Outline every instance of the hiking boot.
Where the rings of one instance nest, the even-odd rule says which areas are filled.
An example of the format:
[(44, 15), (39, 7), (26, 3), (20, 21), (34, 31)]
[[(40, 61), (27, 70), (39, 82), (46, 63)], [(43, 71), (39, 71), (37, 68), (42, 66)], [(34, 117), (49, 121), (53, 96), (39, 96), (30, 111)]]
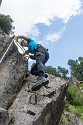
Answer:
[(47, 85), (49, 82), (50, 81), (46, 79), (45, 76), (39, 76), (35, 85), (32, 87), (32, 91), (36, 91), (40, 89), (43, 85)]

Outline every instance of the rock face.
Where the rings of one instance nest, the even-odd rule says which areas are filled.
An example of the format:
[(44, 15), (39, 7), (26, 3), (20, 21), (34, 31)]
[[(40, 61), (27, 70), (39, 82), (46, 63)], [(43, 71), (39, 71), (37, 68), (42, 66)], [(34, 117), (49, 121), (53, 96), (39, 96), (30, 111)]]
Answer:
[[(0, 65), (0, 105), (1, 109), (4, 108), (0, 114), (0, 125), (43, 125), (58, 125), (60, 118), (61, 115), (64, 109), (65, 103), (65, 94), (68, 87), (67, 83), (66, 85), (66, 80), (50, 75), (49, 76), (49, 82), (48, 86), (43, 86), (40, 90), (36, 92), (32, 92), (31, 89), (31, 88), (36, 82), (36, 77), (31, 75), (28, 77), (26, 82), (24, 82), (24, 75), (27, 69), (27, 63), (18, 52), (18, 51), (15, 45), (13, 43), (9, 51), (3, 61)], [(11, 40), (7, 35), (1, 32), (0, 35), (0, 59), (5, 51), (9, 45)]]
[(75, 114), (67, 111), (64, 111), (64, 113), (62, 115), (59, 125), (83, 125), (83, 123), (79, 120)]
[(0, 108), (0, 125), (8, 125), (9, 121), (9, 115), (7, 111), (8, 110), (6, 110), (2, 108)]
[(28, 80), (22, 88), (16, 99), (12, 105), (8, 110), (10, 116), (14, 117), (15, 119), (14, 125), (58, 125), (59, 120), (64, 108), (64, 102), (65, 94), (67, 89), (66, 82), (65, 80), (51, 75), (49, 75), (49, 80), (50, 82), (47, 87), (42, 87), (39, 91), (35, 92), (37, 93), (30, 91), (32, 86), (34, 85), (36, 81), (36, 77), (30, 75), (27, 80)]
[[(14, 44), (14, 42), (11, 47), (5, 57), (0, 65), (0, 107), (6, 108), (7, 109), (9, 107), (13, 100), (15, 98), (23, 83), (23, 79), (25, 72), (27, 68), (27, 62), (24, 61), (21, 56), (18, 52), (17, 48)], [(0, 35), (0, 60), (2, 56), (6, 50), (9, 45), (11, 40), (6, 34), (1, 32)]]

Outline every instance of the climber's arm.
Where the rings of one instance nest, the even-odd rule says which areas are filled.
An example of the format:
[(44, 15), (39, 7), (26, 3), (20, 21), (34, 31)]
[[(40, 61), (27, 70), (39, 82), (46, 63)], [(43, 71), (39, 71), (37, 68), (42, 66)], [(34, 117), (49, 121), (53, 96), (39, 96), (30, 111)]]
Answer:
[(15, 37), (23, 39), (27, 41), (31, 39), (27, 37), (22, 35), (19, 35)]

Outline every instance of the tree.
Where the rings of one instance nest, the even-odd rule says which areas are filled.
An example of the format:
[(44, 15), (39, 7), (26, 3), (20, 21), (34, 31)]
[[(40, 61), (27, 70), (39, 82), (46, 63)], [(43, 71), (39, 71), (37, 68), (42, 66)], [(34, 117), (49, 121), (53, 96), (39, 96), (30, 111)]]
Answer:
[(11, 17), (8, 15), (7, 16), (3, 14), (0, 14), (0, 26), (3, 31), (8, 35), (11, 34), (13, 34), (13, 31), (15, 27), (13, 26), (12, 25), (13, 21)]
[(79, 80), (83, 81), (83, 57), (79, 57), (78, 60), (73, 60), (69, 59), (68, 62), (69, 67), (70, 65), (71, 75), (72, 76), (73, 76), (77, 78)]
[(58, 74), (57, 70), (56, 72), (56, 68), (54, 68), (51, 66), (45, 66), (45, 69), (48, 74), (52, 74), (53, 75), (61, 77), (60, 76), (62, 75)]
[(61, 76), (65, 78), (68, 73), (68, 70), (64, 68), (62, 68), (59, 66), (58, 65), (57, 71)]

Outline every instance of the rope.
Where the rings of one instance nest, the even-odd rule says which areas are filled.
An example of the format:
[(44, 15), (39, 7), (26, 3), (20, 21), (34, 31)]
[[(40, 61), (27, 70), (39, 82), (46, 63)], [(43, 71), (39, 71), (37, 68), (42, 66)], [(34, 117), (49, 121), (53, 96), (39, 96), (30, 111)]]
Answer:
[(0, 60), (0, 64), (1, 64), (4, 58), (11, 46), (13, 42), (14, 41), (12, 41), (5, 52)]

